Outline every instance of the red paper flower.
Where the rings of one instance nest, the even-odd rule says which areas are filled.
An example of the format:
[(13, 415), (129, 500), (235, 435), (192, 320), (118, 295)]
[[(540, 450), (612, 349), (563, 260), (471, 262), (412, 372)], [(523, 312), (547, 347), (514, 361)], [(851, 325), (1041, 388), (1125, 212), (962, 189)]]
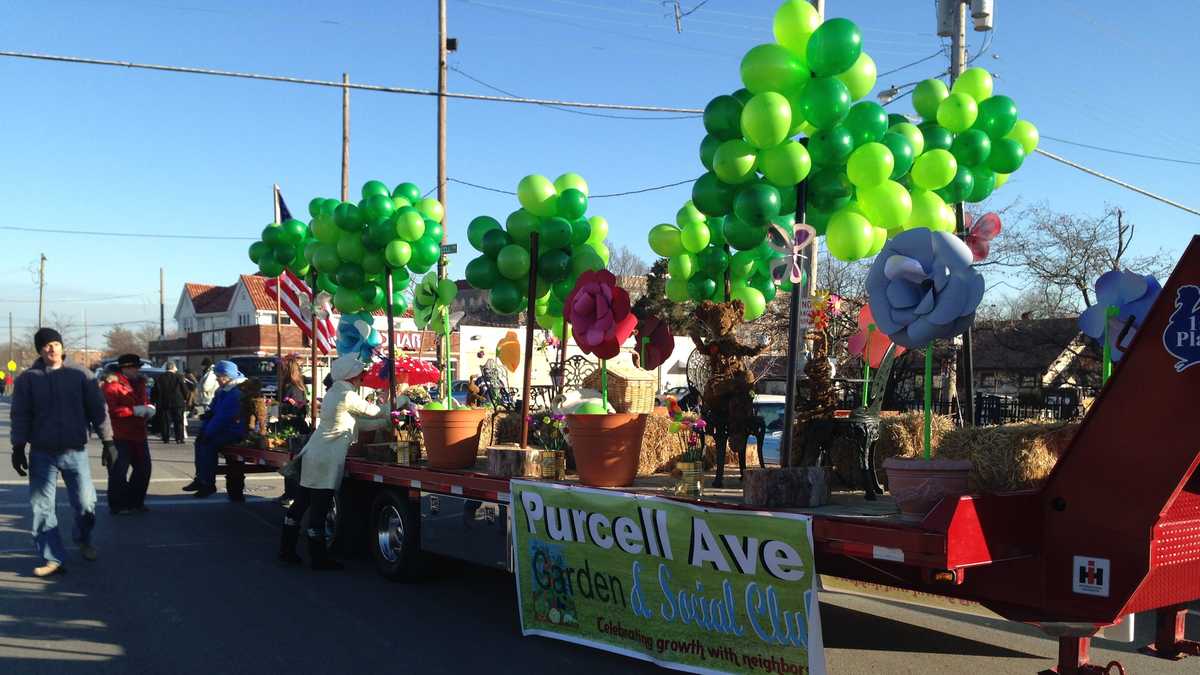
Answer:
[(652, 316), (638, 321), (635, 336), (637, 351), (639, 355), (638, 364), (642, 369), (652, 370), (663, 364), (672, 354), (675, 344), (674, 338), (667, 322)]
[(575, 287), (564, 302), (564, 317), (572, 326), (577, 344), (584, 353), (594, 354), (601, 359), (611, 359), (619, 354), (620, 345), (633, 333), (638, 318), (630, 312), (631, 305), (628, 293), (616, 285), (616, 277), (607, 270), (587, 271), (580, 275)]
[[(863, 305), (858, 318), (859, 331), (849, 338), (848, 344), (849, 352), (858, 356), (868, 355), (871, 368), (879, 368), (885, 354), (892, 341), (887, 335), (875, 325), (873, 316), (869, 305)], [(897, 345), (895, 355), (898, 356), (905, 351), (905, 347)]]
[[(437, 383), (441, 379), (441, 374), (433, 364), (427, 361), (410, 357), (404, 357), (396, 360), (396, 383), (418, 386)], [(364, 374), (364, 386), (378, 389), (387, 387), (389, 377), (387, 361), (383, 360), (378, 362)]]

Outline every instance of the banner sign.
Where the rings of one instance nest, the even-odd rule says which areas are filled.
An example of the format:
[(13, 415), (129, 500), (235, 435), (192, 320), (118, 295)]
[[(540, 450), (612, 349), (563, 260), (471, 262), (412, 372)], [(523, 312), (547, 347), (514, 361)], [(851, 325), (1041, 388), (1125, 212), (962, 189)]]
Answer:
[(550, 637), (643, 659), (670, 668), (694, 672), (798, 673), (817, 675), (825, 674), (810, 518), (797, 514), (715, 508), (652, 496), (528, 481), (512, 480), (512, 502), (514, 568), (523, 634)]

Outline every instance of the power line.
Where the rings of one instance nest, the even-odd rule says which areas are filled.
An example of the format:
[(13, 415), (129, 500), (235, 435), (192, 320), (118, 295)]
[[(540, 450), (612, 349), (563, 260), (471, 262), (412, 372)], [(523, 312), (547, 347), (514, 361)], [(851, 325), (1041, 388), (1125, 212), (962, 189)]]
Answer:
[(1050, 152), (1037, 148), (1035, 152), (1089, 174), (1169, 205), (1185, 211), (1194, 215), (1200, 216), (1200, 211), (1138, 187), (1116, 178), (1107, 175), (1084, 166)]
[(944, 51), (940, 49), (939, 50), (923, 58), (887, 71), (877, 74), (877, 77), (884, 77), (940, 56), (944, 56)]
[[(681, 185), (693, 183), (696, 179), (692, 178), (677, 182), (649, 187), (614, 193), (589, 195), (589, 199), (607, 198), (631, 195), (660, 190), (676, 187)], [(464, 185), (491, 192), (508, 195), (516, 195), (516, 192), (478, 184), (454, 178), (447, 178), (448, 182)]]
[(1189, 160), (1169, 157), (1131, 152), (1078, 142), (1047, 135), (1041, 135), (1040, 138), (1066, 144), (1109, 153), (1145, 159), (1200, 166), (1200, 161)]
[(253, 237), (221, 236), (217, 235), (141, 233), (82, 230), (48, 228), (43, 228), (8, 226), (0, 226), (0, 230), (4, 230), (28, 232), (66, 234), (143, 238), (178, 239), (210, 240), (245, 241), (254, 241), (259, 238)]

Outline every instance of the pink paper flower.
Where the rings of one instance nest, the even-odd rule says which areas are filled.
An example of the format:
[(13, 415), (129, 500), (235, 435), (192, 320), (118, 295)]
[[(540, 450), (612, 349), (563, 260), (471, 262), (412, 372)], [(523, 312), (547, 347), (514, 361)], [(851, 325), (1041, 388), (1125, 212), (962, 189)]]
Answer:
[[(869, 356), (870, 366), (878, 369), (888, 348), (892, 343), (891, 339), (875, 325), (873, 316), (869, 305), (863, 305), (859, 314), (858, 323), (859, 331), (849, 338), (848, 345), (850, 353), (859, 356), (863, 356), (865, 351)], [(895, 353), (897, 357), (905, 351), (905, 347), (897, 345)]]
[(611, 359), (618, 355), (621, 344), (632, 334), (638, 320), (630, 311), (631, 305), (628, 293), (616, 285), (616, 277), (607, 270), (583, 272), (564, 304), (564, 317), (572, 326), (577, 344), (584, 353), (593, 354), (602, 359)]
[(637, 352), (639, 356), (638, 364), (641, 369), (652, 370), (663, 364), (672, 354), (675, 344), (674, 338), (667, 322), (652, 316), (638, 321), (635, 336)]

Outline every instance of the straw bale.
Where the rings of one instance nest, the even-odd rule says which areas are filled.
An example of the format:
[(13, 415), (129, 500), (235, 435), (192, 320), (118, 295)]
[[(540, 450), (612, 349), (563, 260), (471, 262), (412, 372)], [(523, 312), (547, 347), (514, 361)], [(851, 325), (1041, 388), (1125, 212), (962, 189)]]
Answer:
[(968, 427), (951, 431), (942, 438), (936, 449), (936, 456), (951, 459), (969, 459), (972, 463), (970, 482), (972, 491), (993, 492), (1037, 488), (1044, 481), (1078, 429), (1078, 423), (1050, 423), (1022, 423), (983, 427)]

